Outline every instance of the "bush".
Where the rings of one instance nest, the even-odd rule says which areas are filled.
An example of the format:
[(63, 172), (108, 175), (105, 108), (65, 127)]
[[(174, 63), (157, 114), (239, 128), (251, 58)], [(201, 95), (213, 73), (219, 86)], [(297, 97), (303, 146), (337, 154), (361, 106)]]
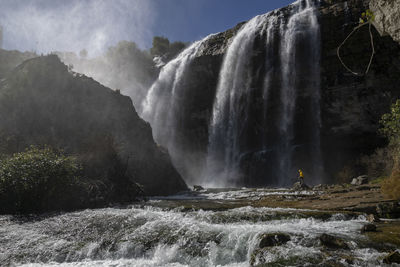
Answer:
[(387, 137), (389, 141), (388, 149), (390, 149), (391, 153), (392, 165), (392, 169), (391, 176), (383, 181), (382, 186), (382, 192), (386, 198), (400, 199), (400, 140), (400, 100), (397, 100), (391, 107), (391, 112), (383, 115), (381, 121), (383, 127), (380, 132)]
[(32, 212), (45, 211), (68, 207), (72, 205), (72, 193), (77, 185), (78, 180), (81, 169), (75, 157), (65, 156), (60, 152), (47, 147), (42, 149), (32, 146), (24, 152), (13, 154), (11, 157), (7, 157), (0, 160), (0, 197), (1, 213), (10, 213), (20, 212), (25, 213)]

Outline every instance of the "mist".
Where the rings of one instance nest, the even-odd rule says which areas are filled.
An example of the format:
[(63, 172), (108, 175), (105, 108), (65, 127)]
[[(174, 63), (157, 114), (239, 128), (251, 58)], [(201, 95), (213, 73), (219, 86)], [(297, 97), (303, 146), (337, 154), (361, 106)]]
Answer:
[(3, 49), (16, 49), (22, 51), (34, 51), (38, 53), (48, 53), (54, 51), (72, 51), (77, 53), (83, 49), (87, 49), (91, 57), (99, 55), (105, 51), (107, 47), (117, 44), (120, 40), (132, 40), (142, 48), (151, 43), (152, 34), (150, 30), (154, 24), (156, 12), (152, 1), (140, 0), (124, 1), (120, 0), (112, 1), (99, 0), (74, 1), (45, 1), (41, 0), (37, 1), (31, 0), (25, 1), (5, 0), (1, 2), (0, 17), (0, 24), (4, 29), (4, 38)]

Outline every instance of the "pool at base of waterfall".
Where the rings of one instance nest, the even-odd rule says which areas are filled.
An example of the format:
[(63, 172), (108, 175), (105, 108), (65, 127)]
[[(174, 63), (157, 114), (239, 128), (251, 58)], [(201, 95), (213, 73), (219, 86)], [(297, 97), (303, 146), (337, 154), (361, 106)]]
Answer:
[[(179, 195), (167, 198), (153, 198), (145, 202), (128, 206), (99, 209), (91, 209), (75, 212), (25, 217), (6, 215), (0, 216), (0, 266), (7, 266), (190, 266), (360, 266), (374, 266), (382, 264), (382, 259), (386, 254), (379, 244), (375, 244), (359, 232), (368, 221), (363, 215), (333, 213), (320, 217), (323, 212), (301, 209), (253, 207), (247, 202), (267, 194), (303, 194), (282, 189), (256, 190), (243, 189), (237, 190), (219, 189)], [(320, 238), (324, 234), (344, 243), (343, 247), (332, 247)], [(213, 203), (212, 208), (206, 210), (199, 208), (182, 208), (189, 203)], [(225, 205), (235, 203), (233, 206)]]

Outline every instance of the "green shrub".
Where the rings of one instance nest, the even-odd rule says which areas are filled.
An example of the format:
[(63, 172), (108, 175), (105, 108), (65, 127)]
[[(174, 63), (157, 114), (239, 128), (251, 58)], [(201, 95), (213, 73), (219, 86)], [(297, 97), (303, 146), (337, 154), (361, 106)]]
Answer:
[(391, 112), (383, 115), (381, 121), (380, 121), (383, 126), (382, 130), (381, 128), (381, 133), (386, 136), (389, 140), (390, 144), (393, 145), (399, 146), (400, 144), (400, 100), (399, 98), (391, 107)]
[(47, 147), (42, 149), (32, 146), (24, 152), (14, 154), (10, 157), (7, 157), (0, 160), (0, 197), (1, 213), (11, 213), (20, 212), (25, 213), (30, 212), (45, 211), (63, 208), (67, 208), (73, 204), (73, 192), (76, 187), (81, 169), (75, 157), (65, 156), (60, 152)]
[(382, 192), (386, 198), (400, 199), (400, 135), (400, 100), (397, 100), (391, 107), (391, 112), (383, 115), (381, 121), (383, 127), (380, 132), (387, 137), (389, 141), (388, 150), (389, 148), (391, 152), (392, 166), (392, 171), (390, 177), (384, 180), (382, 184)]

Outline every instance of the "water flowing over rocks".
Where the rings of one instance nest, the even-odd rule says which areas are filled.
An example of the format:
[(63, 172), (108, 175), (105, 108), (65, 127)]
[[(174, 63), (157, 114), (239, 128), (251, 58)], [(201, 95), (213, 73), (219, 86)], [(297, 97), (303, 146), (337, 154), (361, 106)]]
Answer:
[[(34, 266), (161, 266), (244, 266), (264, 264), (290, 266), (305, 266), (310, 265), (326, 266), (333, 261), (344, 262), (351, 259), (354, 264), (362, 266), (366, 264), (379, 265), (386, 254), (374, 246), (367, 238), (360, 234), (359, 229), (367, 223), (365, 216), (350, 213), (324, 212), (307, 209), (273, 208), (249, 206), (240, 196), (245, 196), (249, 190), (232, 191), (219, 191), (220, 196), (231, 196), (222, 200), (207, 198), (212, 197), (211, 190), (206, 198), (200, 199), (190, 195), (176, 202), (178, 196), (166, 198), (152, 198), (149, 202), (122, 208), (110, 208), (32, 217), (0, 216), (0, 265), (5, 266), (12, 264)], [(200, 203), (210, 201), (217, 205), (215, 209), (205, 210), (186, 209), (182, 207), (190, 200)], [(234, 201), (238, 204), (237, 208), (219, 209), (218, 206)], [(328, 236), (328, 241), (321, 245), (319, 241), (321, 236)], [(326, 243), (334, 244), (335, 249), (326, 251)], [(286, 194), (278, 190), (268, 190), (269, 194)], [(255, 190), (254, 196), (260, 196), (266, 192)], [(350, 249), (345, 249), (348, 242)]]

